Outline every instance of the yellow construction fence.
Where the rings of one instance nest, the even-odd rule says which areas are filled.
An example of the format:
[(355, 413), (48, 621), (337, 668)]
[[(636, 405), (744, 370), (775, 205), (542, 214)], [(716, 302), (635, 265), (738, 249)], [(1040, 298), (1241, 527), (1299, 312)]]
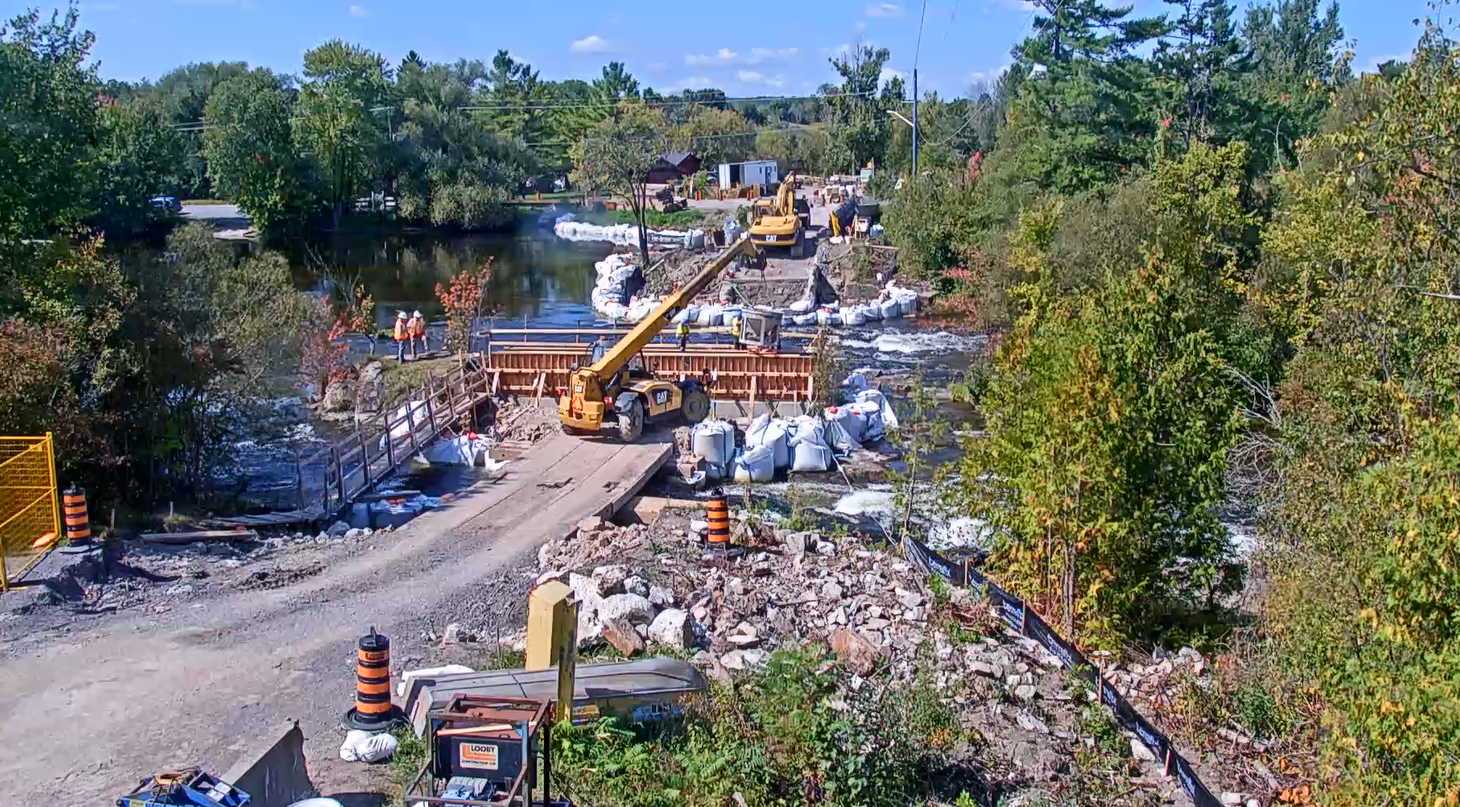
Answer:
[(52, 437), (49, 433), (43, 437), (0, 437), (0, 590), (5, 590), (49, 549), (58, 543), (61, 533)]

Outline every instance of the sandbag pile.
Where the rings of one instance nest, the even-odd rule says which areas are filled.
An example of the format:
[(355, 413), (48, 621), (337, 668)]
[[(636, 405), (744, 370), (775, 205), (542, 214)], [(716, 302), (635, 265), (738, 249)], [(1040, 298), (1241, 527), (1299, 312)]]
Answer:
[[(607, 242), (623, 246), (639, 246), (638, 228), (634, 224), (600, 225), (583, 222), (559, 220), (554, 226), (554, 233), (561, 239), (577, 242)], [(702, 249), (705, 244), (705, 234), (701, 229), (685, 230), (647, 230), (647, 237), (650, 244), (682, 247), (688, 249)]]

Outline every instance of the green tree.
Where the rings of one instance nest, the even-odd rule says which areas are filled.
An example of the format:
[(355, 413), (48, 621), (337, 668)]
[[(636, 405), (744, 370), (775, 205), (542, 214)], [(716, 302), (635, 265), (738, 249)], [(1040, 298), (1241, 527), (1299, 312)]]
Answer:
[(93, 193), (93, 221), (112, 237), (138, 234), (161, 215), (148, 201), (156, 195), (177, 195), (192, 184), (187, 166), (189, 150), (187, 141), (172, 128), (154, 98), (141, 97), (130, 101), (102, 105), (99, 114), (101, 129), (97, 154), (97, 186)]
[(721, 163), (743, 161), (753, 152), (756, 141), (756, 134), (748, 121), (739, 113), (733, 110), (687, 105), (683, 112), (683, 122), (668, 129), (668, 140), (671, 148), (693, 152), (707, 168)]
[(205, 116), (204, 149), (210, 179), (219, 194), (236, 203), (261, 231), (272, 233), (299, 229), (318, 213), (318, 204), (308, 167), (298, 158), (291, 119), (295, 109), (285, 80), (263, 69), (220, 83), (207, 102)]
[(829, 161), (836, 169), (856, 171), (870, 161), (883, 159), (886, 153), (893, 119), (886, 112), (903, 99), (903, 83), (898, 77), (882, 85), (882, 72), (890, 56), (889, 49), (858, 45), (849, 52), (829, 60), (842, 79), (841, 86), (822, 93), (829, 95), (831, 134)]
[(642, 266), (647, 270), (649, 261), (644, 213), (648, 206), (647, 178), (649, 172), (660, 158), (667, 145), (662, 114), (640, 103), (625, 103), (615, 116), (599, 122), (573, 148), (573, 180), (583, 186), (610, 194), (629, 203), (639, 232), (639, 243)]
[(1020, 77), (1018, 96), (1009, 108), (1007, 140), (1014, 150), (1019, 178), (1067, 193), (1111, 183), (1146, 161), (1157, 125), (1150, 65), (1136, 54), (1135, 49), (1165, 32), (1163, 18), (1129, 18), (1130, 8), (1110, 8), (1095, 0), (1036, 0), (1033, 34), (1012, 49)]
[(78, 12), (73, 6), (65, 14), (55, 13), (44, 23), (36, 10), (17, 16), (0, 30), (0, 116), (6, 123), (0, 127), (0, 248), (8, 249), (21, 239), (43, 237), (70, 226), (86, 214), (94, 179), (93, 151), (97, 143), (96, 94), (99, 88), (94, 65), (86, 64), (94, 36), (78, 29)]
[(304, 57), (304, 81), (297, 105), (296, 138), (301, 148), (313, 154), (332, 214), (334, 226), (338, 228), (353, 200), (377, 178), (381, 160), (380, 145), (385, 142), (385, 129), (379, 118), (388, 100), (389, 85), (386, 63), (380, 55), (363, 48), (336, 40), (307, 51)]

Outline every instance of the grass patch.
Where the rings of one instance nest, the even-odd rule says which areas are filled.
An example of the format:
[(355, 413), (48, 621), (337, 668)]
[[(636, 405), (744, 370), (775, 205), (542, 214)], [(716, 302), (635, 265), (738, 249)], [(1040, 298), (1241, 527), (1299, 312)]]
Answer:
[(398, 740), (399, 747), (388, 763), (387, 778), (392, 786), (397, 804), (405, 804), (405, 790), (415, 778), (428, 758), (428, 749), (424, 740), (416, 736), (410, 726), (397, 726), (391, 730), (391, 734)]
[(631, 727), (611, 718), (556, 732), (555, 784), (581, 804), (610, 804), (625, 807), (719, 807), (742, 800), (749, 807), (816, 803), (830, 807), (919, 803), (935, 794), (931, 773), (944, 769), (963, 737), (957, 719), (926, 681), (875, 696), (876, 687), (864, 687), (860, 693), (839, 693), (836, 683), (843, 671), (819, 649), (788, 648), (775, 652), (764, 670), (728, 686), (716, 685), (674, 722), (650, 728)]
[(406, 392), (424, 386), (428, 376), (443, 377), (457, 366), (457, 359), (453, 357), (417, 360), (398, 363), (394, 361), (393, 345), (389, 353), (383, 355), (384, 361), (386, 387), (385, 400), (393, 403), (399, 400)]
[(500, 670), (523, 669), (525, 665), (525, 652), (513, 649), (506, 646), (499, 645), (487, 654), (477, 667), (482, 670)]

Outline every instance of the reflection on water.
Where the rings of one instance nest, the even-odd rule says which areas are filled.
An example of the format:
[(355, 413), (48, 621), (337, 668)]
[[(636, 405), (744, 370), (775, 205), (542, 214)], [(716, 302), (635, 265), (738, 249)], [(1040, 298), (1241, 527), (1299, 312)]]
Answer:
[(445, 285), (454, 274), (492, 260), (492, 280), (488, 288), (489, 303), (503, 318), (545, 318), (557, 324), (572, 324), (577, 318), (592, 318), (587, 303), (594, 280), (593, 263), (609, 254), (609, 245), (565, 242), (546, 233), (516, 236), (444, 236), (436, 234), (415, 234), (342, 236), (325, 243), (291, 246), (288, 251), (299, 287), (322, 292), (326, 274), (343, 284), (357, 279), (375, 299), (377, 326), (388, 327), (397, 310), (421, 310), (428, 318), (436, 319), (444, 314), (434, 292), (438, 283)]

